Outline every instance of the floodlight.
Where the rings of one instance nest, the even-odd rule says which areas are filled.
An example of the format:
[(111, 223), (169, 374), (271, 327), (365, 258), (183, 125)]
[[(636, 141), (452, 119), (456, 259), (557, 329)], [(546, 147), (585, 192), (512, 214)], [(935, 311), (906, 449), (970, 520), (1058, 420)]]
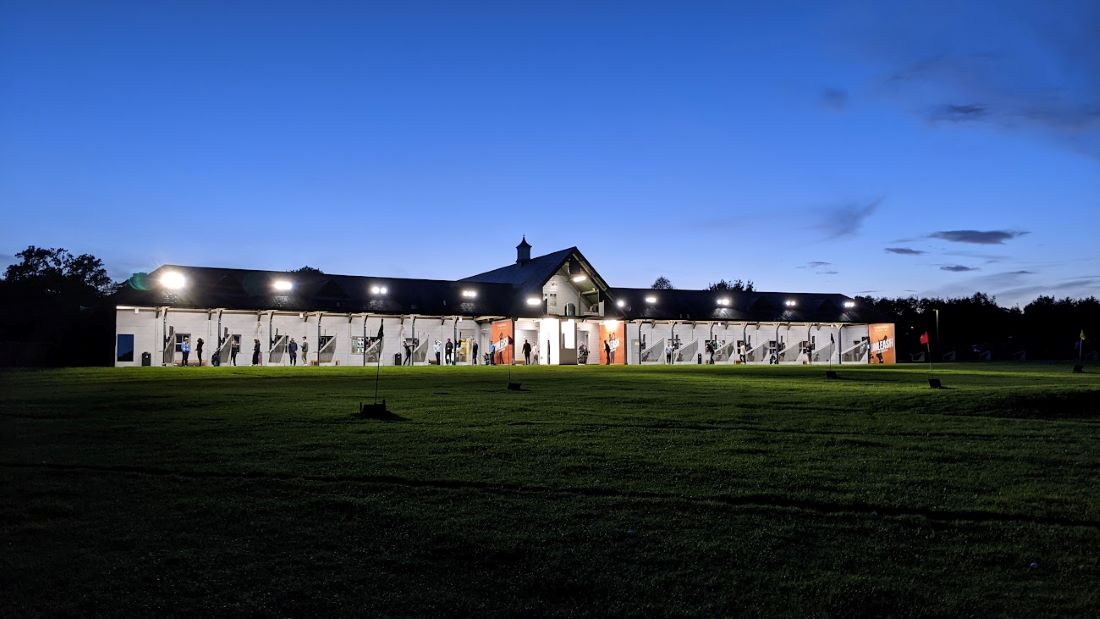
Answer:
[(720, 306), (729, 306), (730, 304), (730, 299), (727, 297), (722, 297), (717, 299), (717, 304)]
[(646, 296), (645, 298), (645, 302), (649, 304), (654, 304), (658, 301), (656, 296)]
[(177, 271), (168, 271), (160, 275), (159, 282), (165, 288), (174, 290), (183, 288), (186, 284), (186, 279), (183, 274)]
[(528, 297), (526, 300), (526, 304), (529, 306), (536, 306), (541, 304), (542, 300), (537, 297)]
[(624, 308), (626, 304), (625, 300), (620, 299), (616, 301), (616, 306), (620, 308)]
[(273, 282), (273, 288), (277, 291), (283, 292), (287, 292), (293, 289), (293, 283), (290, 281), (285, 279), (281, 279)]
[(373, 285), (370, 289), (371, 294), (376, 295), (383, 295), (387, 294), (388, 290), (385, 286)]
[(797, 306), (797, 301), (793, 299), (787, 299), (784, 304), (788, 307), (793, 307)]
[(843, 305), (846, 308), (854, 308), (856, 304), (854, 301), (845, 301)]
[(579, 274), (572, 277), (572, 281), (575, 283), (579, 283), (584, 281), (587, 280), (587, 276), (584, 274)]
[(477, 297), (477, 290), (466, 289), (461, 291), (461, 297), (472, 299)]

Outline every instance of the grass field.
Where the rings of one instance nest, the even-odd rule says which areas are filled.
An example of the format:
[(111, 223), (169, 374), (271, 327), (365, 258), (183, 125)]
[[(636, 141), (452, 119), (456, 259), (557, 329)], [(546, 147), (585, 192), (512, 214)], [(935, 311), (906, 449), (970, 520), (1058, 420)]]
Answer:
[(506, 368), (382, 368), (382, 392), (400, 421), (359, 420), (351, 414), (372, 392), (372, 373), (359, 368), (86, 369), (0, 372), (0, 613), (11, 616), (67, 614), (646, 615), (1096, 615), (1100, 605), (1100, 373), (1072, 374), (1067, 365), (985, 365), (949, 365), (937, 371), (949, 389), (930, 390), (924, 367), (842, 367), (841, 380), (825, 381), (822, 367), (607, 367), (515, 368), (525, 391), (505, 391)]

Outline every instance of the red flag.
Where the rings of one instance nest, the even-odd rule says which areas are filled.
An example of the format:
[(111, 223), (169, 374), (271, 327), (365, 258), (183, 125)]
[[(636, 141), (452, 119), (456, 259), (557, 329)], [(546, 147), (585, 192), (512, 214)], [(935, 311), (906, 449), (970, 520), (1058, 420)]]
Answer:
[(929, 335), (927, 331), (923, 332), (925, 333), (922, 333), (919, 340), (921, 345), (927, 345), (929, 342)]

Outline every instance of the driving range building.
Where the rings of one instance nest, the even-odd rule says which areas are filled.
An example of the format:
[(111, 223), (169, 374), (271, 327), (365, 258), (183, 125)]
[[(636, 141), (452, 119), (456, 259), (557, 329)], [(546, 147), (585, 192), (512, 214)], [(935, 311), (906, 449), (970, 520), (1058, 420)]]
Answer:
[(444, 364), (447, 341), (453, 342), (455, 364), (525, 363), (524, 342), (530, 344), (531, 362), (546, 365), (603, 364), (839, 364), (894, 363), (893, 325), (878, 323), (852, 298), (838, 294), (617, 288), (609, 285), (575, 246), (533, 258), (525, 238), (513, 264), (458, 280), (435, 280), (164, 265), (149, 274), (135, 276), (116, 296), (116, 366), (179, 365), (185, 345), (190, 345), (189, 364), (197, 363), (198, 340), (203, 339), (203, 363), (251, 365), (256, 348), (260, 365), (288, 365), (292, 340), (299, 347), (299, 363), (315, 365), (435, 364), (437, 344)]

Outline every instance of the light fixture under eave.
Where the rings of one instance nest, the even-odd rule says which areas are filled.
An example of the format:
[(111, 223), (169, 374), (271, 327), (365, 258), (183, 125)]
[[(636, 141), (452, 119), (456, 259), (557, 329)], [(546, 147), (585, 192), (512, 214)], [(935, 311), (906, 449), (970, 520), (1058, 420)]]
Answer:
[(789, 299), (785, 301), (785, 305), (788, 307), (793, 307), (797, 306), (797, 301), (792, 299)]
[(843, 305), (846, 308), (854, 308), (856, 304), (854, 301), (845, 301)]
[(725, 307), (730, 305), (730, 299), (726, 297), (722, 297), (722, 298), (717, 299), (717, 305)]
[(542, 300), (536, 297), (528, 297), (526, 300), (526, 304), (529, 306), (536, 306), (541, 304)]
[(290, 280), (281, 279), (273, 282), (273, 288), (277, 291), (283, 292), (287, 292), (293, 289), (293, 284)]
[(624, 308), (626, 304), (625, 300), (619, 299), (615, 303), (618, 308)]
[(656, 296), (648, 296), (646, 297), (645, 298), (645, 302), (649, 304), (654, 304), (658, 301)]
[(472, 299), (477, 297), (477, 291), (475, 290), (466, 289), (461, 291), (461, 297)]
[(186, 284), (186, 279), (183, 274), (177, 271), (168, 271), (160, 275), (159, 282), (164, 288), (175, 290), (183, 288)]
[(370, 289), (371, 294), (376, 295), (383, 295), (387, 294), (388, 290), (385, 286), (373, 285)]
[(579, 274), (572, 277), (572, 281), (575, 283), (579, 283), (584, 281), (587, 280), (587, 275), (583, 274)]

